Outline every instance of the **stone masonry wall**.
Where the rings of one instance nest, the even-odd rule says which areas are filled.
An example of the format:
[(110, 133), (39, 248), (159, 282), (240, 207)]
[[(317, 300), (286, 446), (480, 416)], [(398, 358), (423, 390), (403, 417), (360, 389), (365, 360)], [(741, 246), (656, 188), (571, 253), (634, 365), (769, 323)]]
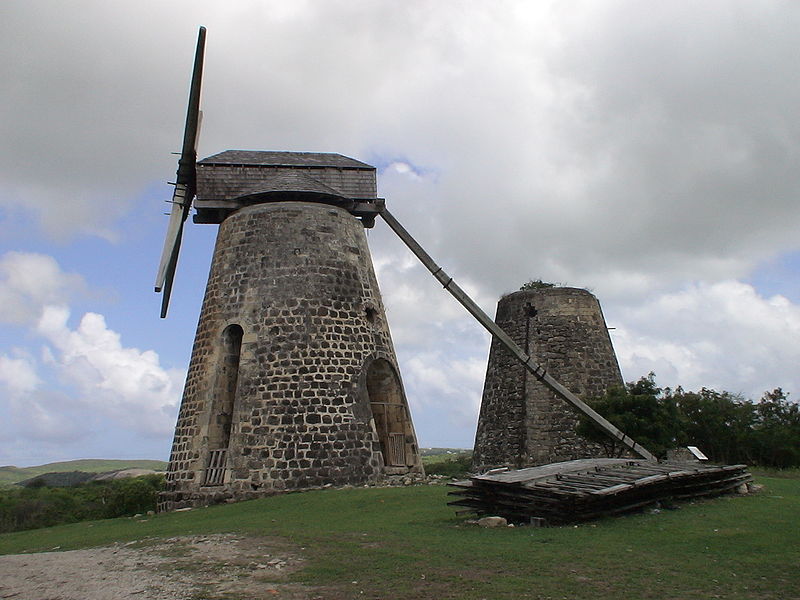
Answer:
[[(249, 206), (229, 216), (220, 227), (176, 430), (167, 478), (167, 490), (161, 497), (161, 510), (325, 485), (362, 484), (380, 478), (384, 464), (367, 393), (360, 389), (370, 363), (381, 358), (400, 376), (363, 228), (359, 221), (343, 209), (321, 204), (285, 202)], [(222, 382), (232, 380), (223, 370), (222, 336), (226, 326), (239, 325), (243, 332), (223, 484), (205, 486), (209, 449), (209, 425), (218, 416), (211, 413)], [(411, 471), (422, 471), (419, 454), (409, 416), (409, 434), (405, 438)], [(400, 387), (405, 413), (409, 410)]]
[[(505, 348), (493, 339), (491, 347), (475, 444), (474, 468), (481, 469), (503, 466), (518, 468), (580, 458), (603, 456), (602, 448), (580, 437), (575, 431), (579, 419), (577, 411), (565, 401), (556, 396), (518, 363)], [(573, 288), (545, 288), (513, 293), (502, 298), (498, 304), (496, 322), (519, 345), (562, 384), (584, 400), (601, 395), (611, 386), (622, 385), (622, 378), (599, 303), (589, 291)]]

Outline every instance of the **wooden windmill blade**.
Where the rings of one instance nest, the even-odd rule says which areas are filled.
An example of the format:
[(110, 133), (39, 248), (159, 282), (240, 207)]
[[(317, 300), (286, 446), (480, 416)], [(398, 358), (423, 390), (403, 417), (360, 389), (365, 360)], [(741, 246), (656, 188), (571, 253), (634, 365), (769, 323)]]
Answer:
[(162, 293), (161, 319), (166, 317), (181, 243), (183, 226), (188, 216), (196, 190), (196, 151), (201, 114), (199, 108), (206, 32), (206, 28), (201, 26), (199, 30), (194, 62), (181, 155), (179, 160), (169, 222), (155, 283), (155, 291)]
[(381, 203), (379, 213), (382, 218), (422, 263), (453, 297), (487, 330), (532, 374), (548, 388), (559, 397), (568, 402), (588, 417), (609, 436), (618, 440), (637, 454), (648, 460), (657, 461), (655, 456), (595, 411), (552, 376), (517, 344), (461, 289), (445, 271), (434, 262), (432, 258)]

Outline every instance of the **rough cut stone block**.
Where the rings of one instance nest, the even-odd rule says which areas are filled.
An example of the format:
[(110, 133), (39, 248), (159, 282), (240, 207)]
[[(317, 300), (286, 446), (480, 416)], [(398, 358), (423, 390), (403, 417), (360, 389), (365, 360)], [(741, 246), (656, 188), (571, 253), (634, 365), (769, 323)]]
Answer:
[[(500, 467), (520, 468), (576, 459), (605, 456), (601, 447), (582, 438), (575, 431), (579, 418), (575, 408), (554, 394), (531, 374), (497, 341), (492, 341), (475, 444), (473, 466), (477, 471)], [(515, 292), (502, 298), (497, 305), (496, 323), (529, 355), (567, 388), (584, 400), (600, 396), (609, 388), (624, 384), (599, 303), (591, 293), (583, 289), (555, 287)]]

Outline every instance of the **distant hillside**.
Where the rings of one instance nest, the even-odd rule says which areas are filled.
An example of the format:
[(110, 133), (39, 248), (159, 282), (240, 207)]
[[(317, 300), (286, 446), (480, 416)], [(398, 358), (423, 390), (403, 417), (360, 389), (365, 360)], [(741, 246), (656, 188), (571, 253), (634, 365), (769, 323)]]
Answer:
[(433, 447), (429, 448), (420, 448), (420, 452), (422, 457), (436, 456), (441, 455), (457, 455), (462, 454), (468, 452), (472, 452), (472, 448), (454, 448)]
[(11, 466), (0, 467), (0, 485), (9, 485), (47, 473), (59, 473), (79, 471), (91, 473), (101, 473), (118, 470), (135, 468), (150, 469), (157, 471), (164, 471), (167, 467), (167, 462), (155, 460), (119, 460), (97, 459), (83, 459), (77, 460), (51, 463), (42, 465), (22, 468)]

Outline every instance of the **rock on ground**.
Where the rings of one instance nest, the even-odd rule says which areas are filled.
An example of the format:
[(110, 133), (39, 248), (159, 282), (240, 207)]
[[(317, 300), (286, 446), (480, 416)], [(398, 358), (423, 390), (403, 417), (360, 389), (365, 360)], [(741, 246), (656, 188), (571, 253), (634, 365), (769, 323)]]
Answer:
[(482, 518), (477, 521), (477, 524), (481, 527), (489, 528), (496, 527), (506, 527), (508, 524), (506, 519), (502, 517), (496, 516), (488, 516)]

